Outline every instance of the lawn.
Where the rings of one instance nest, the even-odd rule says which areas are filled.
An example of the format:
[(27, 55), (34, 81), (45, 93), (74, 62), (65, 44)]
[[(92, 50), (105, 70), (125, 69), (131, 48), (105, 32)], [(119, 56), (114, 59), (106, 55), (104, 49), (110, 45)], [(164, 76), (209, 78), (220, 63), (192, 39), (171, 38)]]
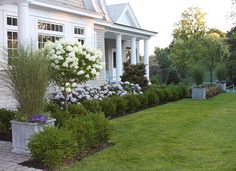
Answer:
[(223, 94), (208, 100), (196, 100), (186, 99), (176, 102), (152, 108), (124, 117), (110, 121), (113, 128), (112, 141), (115, 142), (115, 145), (102, 151), (79, 162), (69, 168), (65, 168), (62, 170), (71, 171), (83, 170), (88, 171), (129, 171), (164, 170), (162, 171), (171, 170), (193, 170), (206, 171), (210, 170), (215, 171), (231, 171), (236, 170), (236, 94)]

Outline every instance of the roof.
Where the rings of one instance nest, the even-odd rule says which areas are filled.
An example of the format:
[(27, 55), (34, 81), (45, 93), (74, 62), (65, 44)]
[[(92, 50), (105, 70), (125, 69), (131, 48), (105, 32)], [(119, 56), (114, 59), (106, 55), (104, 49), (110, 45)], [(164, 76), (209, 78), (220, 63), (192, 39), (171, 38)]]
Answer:
[(123, 3), (121, 4), (109, 5), (108, 8), (109, 13), (111, 18), (113, 22), (114, 23), (126, 25), (134, 27), (140, 28), (140, 25), (132, 9), (132, 8), (129, 3)]

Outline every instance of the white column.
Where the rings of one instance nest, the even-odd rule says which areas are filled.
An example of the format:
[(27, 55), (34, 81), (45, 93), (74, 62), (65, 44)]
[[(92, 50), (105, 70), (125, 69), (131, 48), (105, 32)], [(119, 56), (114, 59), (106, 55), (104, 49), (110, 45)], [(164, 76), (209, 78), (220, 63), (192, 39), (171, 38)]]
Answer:
[(146, 65), (145, 69), (146, 67), (146, 76), (149, 81), (149, 41), (150, 40), (146, 39), (144, 41), (144, 64)]
[(19, 44), (26, 47), (30, 40), (29, 25), (29, 4), (28, 0), (18, 0), (18, 36)]
[(118, 82), (122, 79), (120, 77), (122, 74), (122, 64), (123, 66), (122, 61), (122, 38), (121, 34), (117, 34), (116, 39), (116, 82)]
[(140, 51), (139, 44), (139, 40), (135, 43), (138, 43), (136, 45), (137, 49), (137, 53), (136, 57), (137, 63), (140, 63), (140, 59), (139, 56), (140, 52), (139, 49)]
[(131, 40), (131, 64), (136, 64), (137, 63), (136, 60), (136, 37), (132, 37)]

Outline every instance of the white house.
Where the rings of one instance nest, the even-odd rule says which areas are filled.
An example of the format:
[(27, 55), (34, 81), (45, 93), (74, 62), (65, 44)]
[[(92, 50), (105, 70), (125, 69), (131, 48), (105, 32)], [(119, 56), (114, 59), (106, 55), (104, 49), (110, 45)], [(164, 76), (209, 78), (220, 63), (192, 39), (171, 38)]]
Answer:
[[(139, 62), (139, 41), (144, 39), (144, 62), (146, 65), (147, 78), (149, 74), (149, 61), (148, 42), (151, 37), (158, 33), (142, 29), (130, 5), (128, 4), (120, 4), (108, 6), (104, 0), (21, 0), (0, 0), (0, 48), (4, 48), (8, 50), (8, 55), (13, 56), (16, 51), (19, 44), (25, 44), (31, 41), (35, 42), (35, 47), (42, 48), (45, 42), (49, 40), (54, 42), (59, 39), (62, 38), (69, 40), (76, 38), (88, 47), (100, 49), (103, 53), (103, 61), (107, 64), (97, 80), (89, 83), (97, 84), (101, 84), (108, 80), (119, 81), (122, 74), (123, 63), (126, 59), (127, 48), (131, 50), (131, 63), (135, 64)], [(4, 87), (0, 85), (0, 107), (8, 107), (12, 105), (12, 100), (6, 98), (8, 93)], [(0, 56), (0, 60), (3, 60), (4, 56)]]

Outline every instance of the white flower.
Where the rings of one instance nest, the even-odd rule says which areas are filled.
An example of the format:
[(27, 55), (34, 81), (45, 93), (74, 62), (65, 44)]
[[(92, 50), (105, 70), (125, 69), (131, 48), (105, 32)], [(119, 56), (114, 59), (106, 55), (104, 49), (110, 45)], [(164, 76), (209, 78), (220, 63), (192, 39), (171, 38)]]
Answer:
[(63, 57), (59, 55), (57, 58), (59, 59), (57, 60), (63, 60), (64, 58)]
[(60, 87), (60, 88), (63, 92), (65, 89), (64, 87)]
[(55, 68), (57, 70), (59, 70), (60, 69), (59, 65), (56, 65)]
[(65, 89), (66, 93), (70, 93), (71, 92), (71, 88), (68, 87)]
[(62, 66), (67, 68), (68, 67), (68, 63), (66, 62), (65, 61), (62, 65)]
[(69, 53), (69, 56), (73, 58), (75, 57), (75, 51), (74, 53), (73, 51)]
[(68, 45), (66, 48), (66, 50), (70, 52), (74, 50), (73, 49), (71, 45)]
[(51, 63), (51, 66), (53, 67), (57, 66), (53, 63)]
[(96, 75), (97, 73), (97, 72), (94, 68), (91, 70), (91, 74)]
[(91, 68), (91, 66), (89, 66), (88, 65), (87, 70), (90, 70)]
[(56, 64), (60, 63), (59, 62), (59, 60), (57, 59), (53, 62)]
[(72, 87), (76, 87), (78, 85), (76, 83), (72, 83)]
[(77, 75), (81, 75), (85, 73), (82, 69), (81, 71), (77, 72)]
[(69, 87), (70, 85), (69, 81), (68, 83), (67, 81), (65, 84), (66, 87)]
[(70, 82), (74, 82), (76, 80), (74, 79), (70, 79)]
[(86, 74), (85, 77), (88, 78), (90, 77), (89, 74)]

